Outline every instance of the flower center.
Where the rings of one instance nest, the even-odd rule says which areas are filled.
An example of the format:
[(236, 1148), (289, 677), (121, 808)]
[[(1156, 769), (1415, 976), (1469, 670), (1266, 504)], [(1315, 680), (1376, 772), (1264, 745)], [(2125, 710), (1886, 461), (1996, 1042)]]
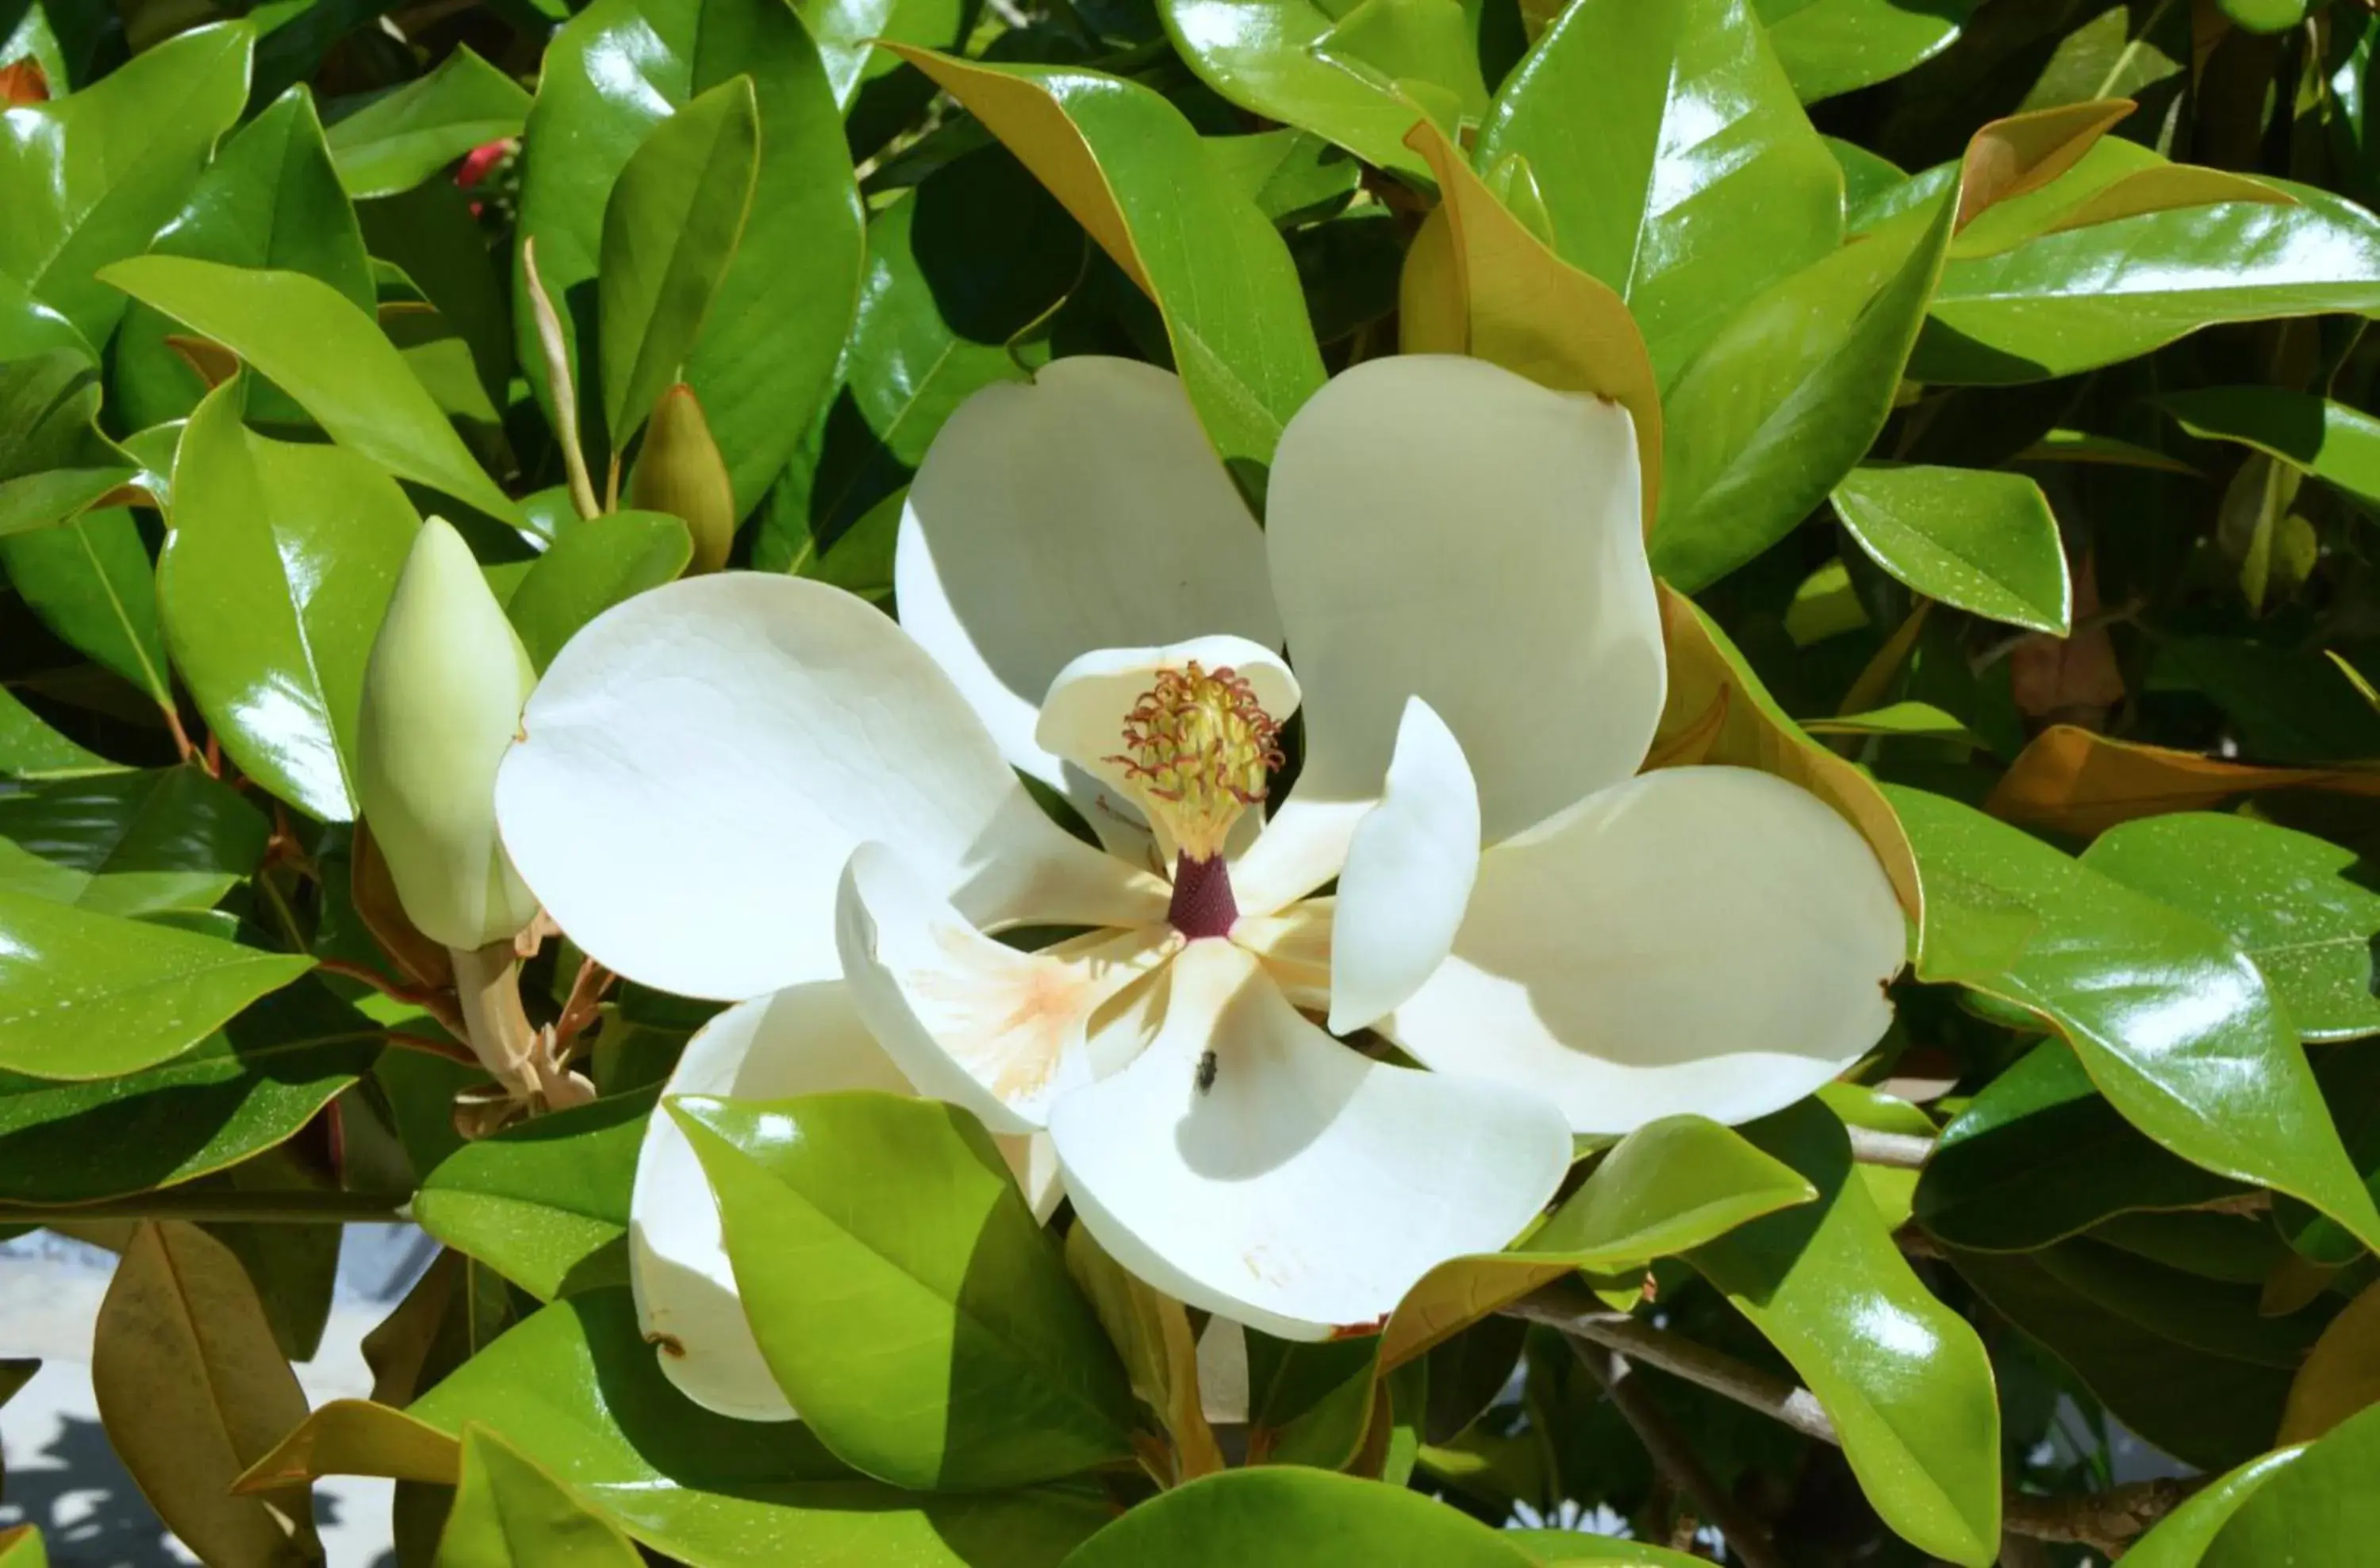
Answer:
[(1221, 857), (1230, 832), (1244, 811), (1265, 798), (1269, 772), (1282, 763), (1278, 724), (1263, 709), (1249, 683), (1228, 665), (1208, 672), (1194, 659), (1180, 670), (1160, 670), (1154, 687), (1141, 695), (1123, 723), (1126, 752), (1106, 759), (1122, 766), (1146, 811), (1178, 850), (1172, 916), (1174, 925), (1188, 936), (1224, 935), (1236, 913)]

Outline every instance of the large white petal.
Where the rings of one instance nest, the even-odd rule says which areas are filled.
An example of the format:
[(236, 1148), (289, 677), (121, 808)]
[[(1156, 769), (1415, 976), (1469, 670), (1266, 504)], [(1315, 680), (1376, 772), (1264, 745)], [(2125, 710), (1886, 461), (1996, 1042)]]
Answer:
[(1480, 860), (1481, 815), (1476, 787), (1453, 734), (1426, 702), (1416, 697), (1407, 703), (1381, 802), (1356, 825), (1337, 888), (1331, 941), (1330, 1028), (1340, 1035), (1372, 1024), (1410, 998), (1449, 954), (1464, 915)]
[[(658, 1345), (660, 1364), (674, 1384), (697, 1403), (722, 1415), (751, 1420), (787, 1420), (795, 1415), (771, 1378), (744, 1316), (710, 1191), (698, 1158), (664, 1106), (657, 1105), (647, 1124), (635, 1177), (629, 1238), (632, 1285), (642, 1331)], [(820, 981), (746, 1002), (718, 1015), (689, 1041), (662, 1093), (761, 1099), (855, 1088), (910, 1093), (908, 1081), (864, 1027), (843, 984)]]
[(985, 936), (889, 847), (870, 843), (855, 851), (841, 884), (837, 933), (845, 974), (861, 1018), (919, 1089), (971, 1110), (995, 1133), (1022, 1134), (1043, 1125), (1051, 1100), (1094, 1076), (1087, 1037), (1092, 1015), (1119, 991), (1164, 957), (1180, 940), (1162, 925), (1095, 936), (1078, 947), (1026, 954)]
[(1639, 472), (1632, 422), (1624, 409), (1592, 397), (1551, 392), (1488, 362), (1448, 356), (1398, 356), (1368, 361), (1335, 378), (1292, 418), (1276, 454), (1268, 499), (1268, 545), (1275, 594), (1306, 699), (1306, 760), (1294, 799), (1362, 800), (1377, 795), (1407, 696), (1420, 694), (1457, 735), (1478, 784), (1487, 840), (1493, 844), (1635, 772), (1663, 707), (1665, 672), (1658, 611), (1642, 538)]
[(1224, 632), (1278, 649), (1282, 638), (1269, 590), (1262, 535), (1207, 439), (1177, 377), (1146, 363), (1083, 356), (1050, 362), (1028, 383), (1001, 383), (973, 395), (941, 427), (911, 485), (898, 539), (894, 582), (903, 624), (950, 675), (1014, 766), (1073, 794), (1086, 784), (1035, 737), (1035, 716), (1054, 676), (1074, 658), (1092, 649), (1169, 643)]
[[(743, 1312), (714, 1203), (698, 1159), (664, 1106), (657, 1105), (647, 1124), (634, 1182), (629, 1238), (632, 1290), (643, 1332), (654, 1343), (664, 1375), (689, 1398), (718, 1414), (750, 1420), (788, 1420), (795, 1415), (773, 1381)], [(866, 1089), (908, 1095), (912, 1086), (863, 1026), (844, 984), (820, 981), (746, 1002), (718, 1015), (690, 1040), (663, 1090), (663, 1100), (681, 1094), (771, 1100), (804, 1094)], [(1046, 1220), (1062, 1192), (1047, 1134), (997, 1139), (1037, 1217)]]
[(1165, 1021), (1150, 1048), (1119, 1075), (1064, 1095), (1051, 1110), (1050, 1130), (1077, 1215), (1109, 1253), (1151, 1284), (1183, 1301), (1281, 1337), (1313, 1340), (1377, 1323), (1427, 1270), (1450, 1257), (1503, 1246), (1552, 1196), (1571, 1158), (1569, 1129), (1549, 1101), (1507, 1086), (1382, 1064), (1334, 1040), (1292, 1008), (1252, 954), (1219, 939), (1193, 942), (1167, 967)]
[(1735, 767), (1658, 770), (1592, 797), (1561, 818), (1485, 854), (1451, 958), (1380, 1027), (1415, 1057), (1441, 1071), (1481, 1075), (1533, 1088), (1559, 1101), (1579, 1132), (1621, 1134), (1665, 1114), (1693, 1112), (1731, 1123), (1760, 1116), (1805, 1096), (1864, 1053), (1887, 1029), (1892, 1012), (1882, 991), (1904, 959), (1905, 924), (1884, 870), (1859, 834), (1814, 796), (1769, 774)]
[(835, 887), (852, 849), (868, 839), (887, 841), (980, 920), (1034, 918), (1125, 924), (1164, 906), (1164, 889), (1068, 836), (1041, 815), (947, 677), (900, 629), (859, 599), (815, 582), (770, 574), (727, 573), (679, 582), (633, 598), (599, 616), (565, 647), (532, 696), (497, 782), (498, 820), (513, 862), (558, 923), (601, 962), (640, 981), (686, 995), (735, 1001), (839, 973), (832, 935)]

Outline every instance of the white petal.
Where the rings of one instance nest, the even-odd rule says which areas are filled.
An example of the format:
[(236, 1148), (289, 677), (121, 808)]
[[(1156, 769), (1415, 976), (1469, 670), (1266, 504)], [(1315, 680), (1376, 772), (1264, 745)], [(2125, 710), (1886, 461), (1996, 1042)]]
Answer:
[(835, 887), (853, 847), (868, 839), (891, 841), (944, 893), (987, 921), (1026, 916), (1094, 923), (1137, 918), (1162, 889), (1132, 890), (1133, 872), (1057, 830), (1036, 808), (948, 678), (898, 627), (859, 599), (819, 583), (771, 574), (728, 573), (682, 581), (636, 597), (600, 615), (563, 649), (531, 698), (497, 783), (497, 810), (505, 845), (523, 877), (563, 929), (601, 962), (646, 984), (689, 995), (735, 1001), (838, 973), (832, 936)]
[(1052, 1100), (1094, 1076), (1087, 1038), (1091, 1017), (1106, 1001), (1168, 954), (1180, 939), (1163, 926), (1095, 936), (1078, 951), (1019, 952), (985, 936), (888, 846), (869, 844), (856, 850), (841, 882), (837, 933), (844, 966), (861, 1018), (920, 1090), (972, 1110), (994, 1134), (1026, 1134), (1042, 1125)]
[(1226, 1318), (1210, 1317), (1196, 1345), (1196, 1370), (1203, 1415), (1210, 1424), (1245, 1423), (1250, 1417), (1250, 1380), (1245, 1329)]
[[(749, 1420), (784, 1420), (795, 1415), (769, 1373), (742, 1311), (712, 1197), (698, 1158), (664, 1107), (657, 1105), (647, 1124), (635, 1177), (629, 1234), (631, 1280), (641, 1328), (659, 1346), (660, 1365), (672, 1382), (696, 1403), (722, 1415)], [(821, 981), (747, 1002), (718, 1015), (689, 1041), (662, 1095), (711, 1095), (761, 1100), (855, 1088), (910, 1093), (904, 1076), (866, 1030), (841, 983)]]
[(1107, 357), (1074, 357), (1049, 363), (1029, 384), (1002, 383), (975, 394), (941, 427), (911, 485), (898, 539), (894, 582), (903, 624), (947, 672), (1014, 767), (1073, 794), (1062, 759), (1035, 739), (1035, 716), (1051, 681), (1072, 658), (1097, 648), (1169, 643), (1205, 634), (1232, 633), (1277, 650), (1282, 638), (1268, 585), (1262, 534), (1214, 453), (1176, 376), (1150, 365)]
[(1448, 955), (1463, 920), (1480, 860), (1481, 817), (1477, 790), (1459, 745), (1441, 719), (1418, 697), (1407, 703), (1382, 799), (1356, 826), (1337, 889), (1331, 942), (1330, 1028), (1340, 1035), (1372, 1024), (1409, 999)]
[(1505, 1086), (1378, 1064), (1332, 1039), (1290, 1006), (1254, 956), (1224, 941), (1194, 942), (1168, 966), (1165, 1021), (1150, 1049), (1119, 1075), (1065, 1095), (1051, 1110), (1050, 1131), (1078, 1216), (1110, 1254), (1154, 1286), (1185, 1302), (1284, 1338), (1312, 1340), (1378, 1322), (1427, 1270), (1450, 1257), (1503, 1246), (1552, 1196), (1570, 1160), (1570, 1134), (1550, 1102)]
[(1642, 537), (1639, 473), (1632, 421), (1624, 409), (1592, 397), (1551, 392), (1486, 361), (1447, 356), (1401, 356), (1370, 360), (1337, 377), (1298, 411), (1283, 432), (1269, 484), (1268, 542), (1275, 594), (1306, 699), (1306, 760), (1296, 795), (1319, 801), (1369, 799), (1386, 770), (1406, 697), (1422, 695), (1458, 737), (1478, 784), (1488, 843), (1500, 840), (1634, 773), (1645, 753), (1663, 704), (1665, 673), (1658, 611)]
[(1741, 768), (1694, 767), (1660, 770), (1598, 795), (1535, 833), (1487, 851), (1451, 958), (1380, 1027), (1414, 1056), (1436, 1069), (1495, 1077), (1553, 1097), (1579, 1132), (1622, 1134), (1662, 1115), (1690, 1112), (1733, 1124), (1797, 1101), (1864, 1054), (1887, 1029), (1892, 1012), (1882, 991), (1904, 959), (1905, 924), (1883, 869), (1858, 833), (1813, 796), (1769, 774)]

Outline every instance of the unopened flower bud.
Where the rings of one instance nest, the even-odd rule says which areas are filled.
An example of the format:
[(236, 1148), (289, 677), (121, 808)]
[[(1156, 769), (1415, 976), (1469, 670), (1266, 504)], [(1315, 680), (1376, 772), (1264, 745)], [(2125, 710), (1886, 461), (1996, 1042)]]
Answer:
[(681, 383), (667, 389), (654, 404), (627, 489), (628, 506), (676, 516), (686, 523), (694, 545), (687, 576), (717, 572), (725, 565), (737, 522), (731, 480), (698, 400), (689, 386)]
[(417, 535), (369, 658), (360, 709), (358, 793), (362, 810), (407, 916), (421, 931), (450, 948), (470, 950), (509, 939), (532, 920), (539, 906), (508, 860), (498, 838), (493, 802), (496, 771), (517, 729), (523, 706), (536, 679), (532, 664), (467, 544), (449, 524), (432, 517)]

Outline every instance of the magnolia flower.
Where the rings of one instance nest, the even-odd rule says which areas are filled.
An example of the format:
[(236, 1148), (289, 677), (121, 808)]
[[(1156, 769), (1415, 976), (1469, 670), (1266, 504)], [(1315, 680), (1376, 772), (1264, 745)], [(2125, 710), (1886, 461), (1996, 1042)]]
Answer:
[[(895, 561), (899, 626), (852, 597), (798, 578), (729, 573), (642, 594), (591, 623), (546, 673), (498, 783), (505, 844), (545, 906), (593, 956), (651, 986), (738, 1003), (694, 1039), (666, 1092), (771, 1096), (864, 1084), (953, 1100), (1026, 1149), (1045, 1136), (1080, 1220), (1123, 1264), (1181, 1300), (1281, 1337), (1314, 1339), (1373, 1326), (1437, 1262), (1507, 1244), (1555, 1193), (1577, 1133), (1619, 1133), (1678, 1111), (1738, 1121), (1786, 1106), (1842, 1069), (1882, 1034), (1905, 930), (1886, 876), (1862, 838), (1815, 798), (1766, 773), (1723, 767), (1639, 772), (1664, 703), (1665, 666), (1629, 416), (1463, 358), (1371, 361), (1331, 381), (1281, 434), (1262, 529), (1247, 513), (1172, 375), (1139, 363), (1084, 357), (976, 395), (947, 421), (911, 486)], [(640, 1310), (680, 1388), (727, 1414), (786, 1416), (751, 1344), (698, 1166), (666, 1116), (654, 1118), (638, 1173), (631, 1236)], [(1061, 831), (1018, 775), (1070, 796), (1106, 848)], [(1421, 1066), (1386, 1060), (1367, 1027)]]

